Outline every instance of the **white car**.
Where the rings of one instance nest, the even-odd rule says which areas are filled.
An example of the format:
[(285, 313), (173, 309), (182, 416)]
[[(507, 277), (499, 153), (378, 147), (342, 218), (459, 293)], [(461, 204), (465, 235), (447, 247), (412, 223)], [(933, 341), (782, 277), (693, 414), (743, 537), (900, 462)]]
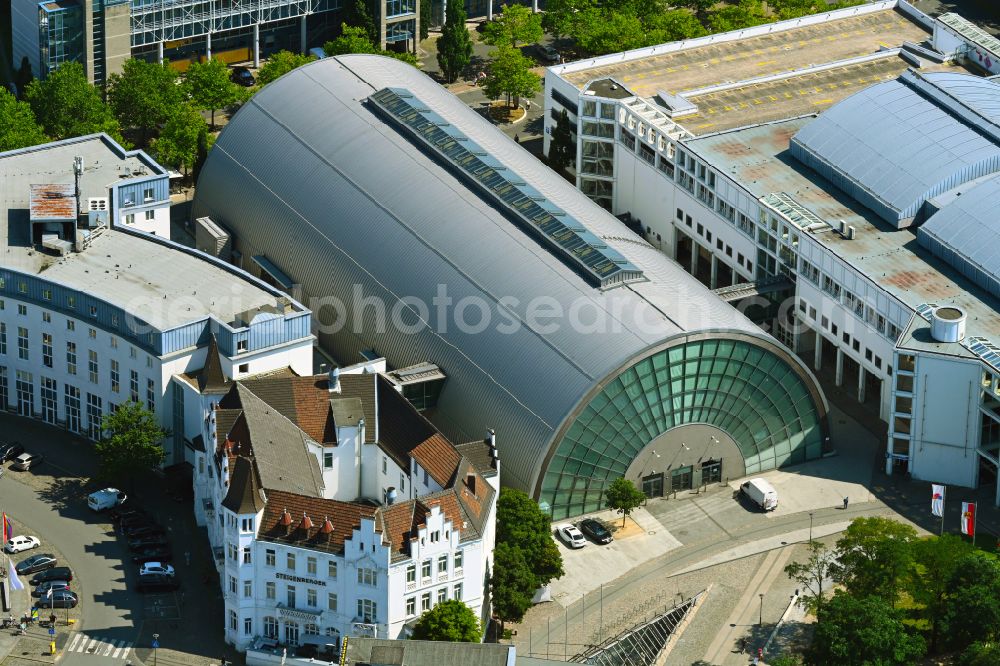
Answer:
[(9, 553), (16, 553), (35, 548), (40, 547), (40, 541), (37, 537), (20, 535), (9, 539), (4, 546), (4, 550)]
[(587, 543), (584, 536), (580, 530), (572, 524), (567, 523), (556, 526), (556, 531), (560, 539), (569, 547), (576, 549), (585, 547)]
[(139, 569), (139, 575), (142, 576), (154, 574), (169, 576), (175, 576), (175, 569), (170, 565), (154, 561), (142, 563)]

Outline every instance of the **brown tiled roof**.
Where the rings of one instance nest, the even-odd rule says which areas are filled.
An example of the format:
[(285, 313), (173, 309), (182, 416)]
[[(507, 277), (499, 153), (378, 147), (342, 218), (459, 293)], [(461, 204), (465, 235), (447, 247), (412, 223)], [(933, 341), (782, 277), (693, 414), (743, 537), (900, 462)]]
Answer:
[(210, 339), (204, 366), (198, 377), (199, 389), (202, 394), (222, 394), (228, 391), (229, 381), (223, 372), (218, 347), (214, 333)]
[(265, 505), (265, 499), (256, 465), (251, 458), (244, 456), (236, 456), (235, 462), (231, 464), (232, 471), (227, 495), (221, 503), (224, 507), (238, 514), (257, 514)]
[(415, 521), (416, 509), (419, 504), (417, 500), (409, 500), (386, 507), (380, 508), (378, 512), (384, 541), (388, 542), (391, 547), (391, 556), (393, 560), (402, 559), (409, 555), (409, 545), (411, 540), (416, 537), (416, 526)]
[(462, 458), (453, 445), (439, 433), (435, 433), (415, 447), (410, 454), (422, 468), (426, 469), (431, 477), (442, 487), (446, 488), (452, 483)]
[(484, 440), (479, 440), (455, 445), (456, 450), (464, 457), (469, 460), (480, 474), (486, 476), (491, 476), (496, 474), (496, 465), (492, 455), (491, 449), (488, 441)]
[[(282, 543), (335, 553), (343, 552), (345, 542), (352, 534), (352, 530), (359, 527), (363, 518), (375, 518), (376, 508), (367, 505), (305, 496), (281, 491), (269, 490), (259, 535), (260, 540)], [(281, 518), (286, 509), (291, 516), (291, 524), (288, 528), (280, 524)], [(324, 521), (328, 519), (333, 526), (333, 531), (326, 535), (323, 530)], [(312, 524), (309, 530), (302, 529), (303, 515), (308, 516)]]

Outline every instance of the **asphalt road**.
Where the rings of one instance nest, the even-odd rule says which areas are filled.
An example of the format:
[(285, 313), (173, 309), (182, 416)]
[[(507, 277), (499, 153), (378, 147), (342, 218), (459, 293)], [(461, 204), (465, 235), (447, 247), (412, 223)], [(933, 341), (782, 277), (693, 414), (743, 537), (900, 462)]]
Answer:
[[(0, 479), (0, 504), (9, 512), (14, 512), (19, 522), (28, 526), (28, 533), (40, 537), (43, 546), (35, 552), (46, 552), (47, 545), (60, 552), (74, 572), (73, 587), (80, 597), (81, 620), (69, 629), (58, 623), (60, 662), (66, 666), (123, 663), (128, 651), (115, 648), (104, 654), (107, 645), (122, 647), (135, 641), (141, 619), (141, 600), (126, 589), (123, 559), (126, 549), (101, 521), (106, 519), (87, 510), (82, 497), (57, 498), (55, 493), (40, 491), (11, 477), (15, 472), (5, 469), (4, 478)], [(95, 646), (95, 653), (65, 652), (61, 649), (74, 640), (78, 643), (86, 639)], [(112, 659), (115, 652), (119, 653), (119, 660)], [(84, 635), (76, 639), (77, 633)]]

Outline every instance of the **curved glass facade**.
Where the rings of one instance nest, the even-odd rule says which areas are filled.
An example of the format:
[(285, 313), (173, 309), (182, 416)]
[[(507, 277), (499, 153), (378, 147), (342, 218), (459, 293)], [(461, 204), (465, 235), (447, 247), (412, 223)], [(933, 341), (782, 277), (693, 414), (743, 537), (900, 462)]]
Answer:
[(640, 451), (654, 438), (675, 427), (697, 423), (713, 425), (731, 435), (744, 457), (747, 475), (821, 456), (823, 436), (820, 411), (803, 378), (778, 355), (744, 340), (712, 339), (681, 344), (655, 353), (624, 370), (586, 404), (561, 439), (545, 472), (538, 502), (550, 504), (553, 520), (602, 509), (605, 485), (622, 476)]

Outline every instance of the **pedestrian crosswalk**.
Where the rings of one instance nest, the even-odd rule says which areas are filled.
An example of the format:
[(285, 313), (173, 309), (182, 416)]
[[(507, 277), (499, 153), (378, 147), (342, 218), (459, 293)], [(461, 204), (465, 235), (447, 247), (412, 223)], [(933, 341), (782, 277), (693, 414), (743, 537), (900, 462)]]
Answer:
[(134, 643), (123, 640), (106, 639), (101, 637), (91, 636), (81, 633), (74, 633), (69, 639), (64, 649), (67, 652), (74, 652), (99, 656), (111, 660), (126, 659)]
[(725, 512), (742, 510), (741, 506), (737, 500), (733, 499), (731, 492), (726, 491), (680, 500), (662, 500), (666, 504), (661, 504), (651, 511), (664, 528), (671, 532), (682, 531), (700, 523), (705, 519), (706, 515), (716, 517)]

